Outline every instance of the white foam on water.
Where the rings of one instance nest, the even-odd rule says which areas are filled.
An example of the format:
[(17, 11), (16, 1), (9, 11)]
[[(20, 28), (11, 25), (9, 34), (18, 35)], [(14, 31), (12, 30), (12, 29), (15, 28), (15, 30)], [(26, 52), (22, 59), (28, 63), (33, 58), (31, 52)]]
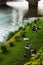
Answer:
[[(12, 10), (9, 9), (9, 10), (7, 9), (7, 10), (4, 9), (4, 10), (2, 10), (0, 11), (0, 42), (2, 42), (5, 41), (6, 38), (7, 38), (8, 34), (10, 31), (15, 31), (18, 30), (19, 27), (25, 25), (23, 24), (23, 16), (24, 16), (23, 12), (20, 10), (20, 11), (17, 11), (17, 10), (13, 9)], [(11, 13), (10, 13), (11, 10)], [(5, 10), (5, 11), (4, 11)]]
[(6, 2), (7, 5), (19, 11), (20, 11), (20, 10), (24, 12), (28, 10), (29, 9), (29, 5), (28, 7), (29, 3), (27, 1), (21, 2), (16, 2), (12, 1), (14, 2)]
[[(15, 29), (17, 30), (18, 27), (17, 28), (15, 28), (15, 24), (14, 24), (14, 27), (12, 23), (15, 23), (15, 19), (16, 19), (17, 14), (16, 11), (14, 10), (14, 13), (11, 12), (10, 14), (10, 9), (9, 10), (7, 9), (7, 10), (5, 9), (4, 10), (0, 10), (0, 42), (4, 41), (6, 38), (8, 34), (10, 31), (15, 31)], [(14, 16), (14, 21), (12, 20), (13, 17), (12, 17), (12, 14)], [(12, 9), (13, 10), (13, 9)], [(5, 10), (5, 11), (4, 10)], [(7, 11), (8, 10), (8, 11)], [(16, 15), (15, 15), (16, 14)]]
[(42, 0), (38, 2), (38, 13), (39, 15), (43, 15), (43, 0)]

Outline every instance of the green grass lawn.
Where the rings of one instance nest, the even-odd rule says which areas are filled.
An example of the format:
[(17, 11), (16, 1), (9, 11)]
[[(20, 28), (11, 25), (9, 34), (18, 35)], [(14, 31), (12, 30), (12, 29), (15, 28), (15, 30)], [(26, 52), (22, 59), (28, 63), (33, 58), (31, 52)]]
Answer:
[[(25, 48), (26, 45), (29, 44), (31, 45), (33, 49), (39, 50), (41, 46), (42, 48), (43, 46), (43, 20), (41, 19), (40, 18), (40, 22), (37, 24), (42, 27), (41, 28), (38, 32), (32, 32), (32, 31), (29, 25), (26, 26), (25, 33), (25, 37), (31, 38), (30, 39), (30, 40), (26, 42), (22, 39), (24, 38), (20, 36), (20, 40), (18, 41), (14, 41), (15, 46), (13, 47), (8, 47), (8, 52), (5, 54), (4, 54), (0, 52), (0, 65), (24, 65), (24, 63), (28, 62), (30, 60), (30, 56), (29, 55), (26, 51)], [(27, 53), (27, 56), (29, 57), (25, 58), (24, 59), (24, 54)], [(33, 25), (34, 25), (34, 24), (33, 23)]]

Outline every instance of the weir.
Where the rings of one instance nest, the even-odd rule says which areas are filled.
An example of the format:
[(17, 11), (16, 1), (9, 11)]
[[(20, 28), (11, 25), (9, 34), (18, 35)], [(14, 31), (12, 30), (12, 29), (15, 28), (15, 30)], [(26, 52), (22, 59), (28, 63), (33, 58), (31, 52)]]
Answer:
[(38, 17), (38, 1), (40, 0), (26, 0), (29, 2), (29, 6), (28, 4), (29, 8), (27, 14), (26, 13), (25, 18), (32, 17)]
[[(43, 0), (0, 0), (0, 6), (1, 4), (4, 5), (5, 4), (11, 7), (16, 9), (17, 10), (23, 10), (25, 14), (24, 18), (33, 17), (38, 17), (39, 15), (39, 14), (43, 16), (43, 8), (42, 6), (41, 8), (41, 4), (43, 6), (42, 4), (43, 2)], [(23, 6), (23, 4), (24, 4), (24, 5)], [(27, 11), (29, 12), (26, 12)], [(40, 14), (40, 12), (41, 12), (41, 13)]]
[(40, 0), (26, 0), (29, 2), (29, 6), (32, 7), (37, 7), (38, 5), (38, 1)]
[[(27, 1), (28, 1), (30, 6), (37, 6), (39, 0), (26, 0)], [(0, 5), (6, 4), (6, 2), (11, 1), (17, 1), (21, 2), (26, 1), (24, 0), (0, 0)]]
[[(23, 10), (25, 13), (24, 18), (33, 17), (38, 17), (40, 13), (38, 13), (40, 9), (41, 13), (42, 11), (39, 6), (40, 4), (39, 5), (39, 0), (15, 0), (17, 1), (13, 1), (7, 2), (7, 5), (18, 10)], [(27, 12), (24, 11), (29, 11)], [(22, 1), (22, 2), (21, 3), (21, 1)], [(41, 1), (40, 0), (40, 2), (41, 2)], [(23, 6), (23, 4), (24, 4), (24, 5)], [(43, 8), (42, 7), (42, 9), (43, 9)]]

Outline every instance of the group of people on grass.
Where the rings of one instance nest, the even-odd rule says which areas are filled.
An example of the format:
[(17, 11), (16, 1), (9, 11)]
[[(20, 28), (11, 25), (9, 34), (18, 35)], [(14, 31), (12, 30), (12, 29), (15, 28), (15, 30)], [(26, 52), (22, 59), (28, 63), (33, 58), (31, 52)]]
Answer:
[[(31, 48), (31, 45), (27, 45), (26, 44), (25, 49), (30, 50), (27, 52), (29, 52), (31, 57), (33, 57), (36, 53), (36, 49)], [(25, 52), (24, 57), (27, 58), (27, 53), (26, 54)]]
[[(41, 27), (38, 25), (37, 24), (39, 21), (40, 19), (38, 17), (38, 19), (34, 21), (34, 25), (35, 24), (37, 25), (32, 26), (32, 22), (30, 25), (30, 29), (31, 27), (32, 31), (36, 31), (37, 32)], [(31, 49), (31, 45), (27, 45), (26, 44), (25, 49), (30, 50), (30, 55), (33, 56), (36, 54), (36, 49)], [(27, 56), (27, 54), (24, 54), (25, 59)]]

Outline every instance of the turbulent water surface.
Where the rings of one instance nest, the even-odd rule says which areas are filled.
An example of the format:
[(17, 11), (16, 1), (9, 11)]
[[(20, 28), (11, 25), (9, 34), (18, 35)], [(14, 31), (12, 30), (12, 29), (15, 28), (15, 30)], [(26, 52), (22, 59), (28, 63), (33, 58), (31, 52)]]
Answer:
[[(6, 39), (6, 37), (8, 33), (8, 32), (17, 30), (22, 24), (22, 21), (21, 23), (23, 16), (23, 15), (22, 11), (19, 11), (19, 12), (14, 9), (7, 7), (8, 8), (4, 7), (5, 8), (1, 7), (0, 8), (0, 42), (4, 40), (5, 37)], [(20, 14), (20, 15), (19, 16), (19, 14)]]

